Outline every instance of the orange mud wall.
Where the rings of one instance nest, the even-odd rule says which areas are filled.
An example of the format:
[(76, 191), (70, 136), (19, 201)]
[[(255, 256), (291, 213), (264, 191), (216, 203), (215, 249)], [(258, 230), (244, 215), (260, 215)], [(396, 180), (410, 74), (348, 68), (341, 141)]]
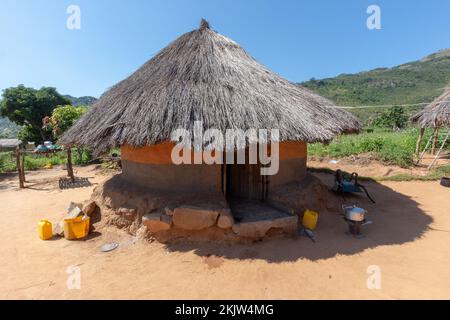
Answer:
[(300, 181), (305, 178), (306, 174), (307, 145), (305, 142), (289, 141), (279, 143), (279, 156), (280, 154), (279, 170), (277, 174), (269, 177), (269, 194), (271, 188), (277, 187), (283, 185)]
[[(176, 165), (172, 163), (171, 156), (172, 149), (175, 144), (171, 142), (164, 142), (156, 145), (134, 148), (128, 145), (123, 145), (121, 149), (122, 159), (122, 169), (124, 178), (133, 183), (145, 187), (161, 191), (191, 193), (207, 193), (222, 192), (222, 177), (223, 171), (221, 165), (191, 164), (186, 164)], [(306, 166), (307, 144), (303, 142), (297, 142), (289, 141), (279, 143), (279, 170), (277, 174), (269, 177), (269, 193), (271, 188), (290, 183), (302, 180), (306, 174)]]

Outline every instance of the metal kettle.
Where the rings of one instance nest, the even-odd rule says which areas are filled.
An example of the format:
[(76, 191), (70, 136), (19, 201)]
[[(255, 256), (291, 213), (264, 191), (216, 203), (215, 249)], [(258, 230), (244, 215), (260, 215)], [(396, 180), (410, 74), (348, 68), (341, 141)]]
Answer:
[(365, 209), (358, 207), (354, 205), (351, 206), (347, 205), (343, 205), (342, 208), (344, 212), (344, 216), (346, 220), (357, 222), (361, 222), (365, 220), (365, 216), (367, 212)]

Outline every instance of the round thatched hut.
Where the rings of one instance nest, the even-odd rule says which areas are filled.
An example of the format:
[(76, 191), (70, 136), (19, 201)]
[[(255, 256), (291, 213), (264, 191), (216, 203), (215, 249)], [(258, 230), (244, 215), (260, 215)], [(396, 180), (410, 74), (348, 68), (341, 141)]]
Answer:
[[(129, 77), (111, 88), (98, 101), (62, 138), (61, 143), (67, 145), (79, 145), (89, 148), (98, 154), (117, 146), (121, 147), (122, 164), (121, 185), (124, 189), (138, 188), (142, 192), (174, 196), (178, 194), (185, 204), (188, 198), (216, 199), (221, 197), (227, 201), (211, 201), (216, 203), (232, 203), (243, 204), (246, 200), (267, 201), (274, 198), (277, 190), (287, 185), (300, 183), (306, 179), (306, 165), (307, 143), (319, 141), (325, 143), (338, 134), (359, 131), (360, 125), (357, 119), (347, 112), (336, 107), (329, 101), (278, 76), (256, 61), (232, 40), (212, 30), (206, 21), (202, 20), (200, 28), (184, 34), (166, 47)], [(171, 139), (172, 133), (180, 128), (195, 136), (195, 123), (200, 123), (203, 131), (213, 128), (221, 132), (231, 129), (238, 129), (237, 138), (244, 139), (247, 151), (250, 144), (244, 133), (254, 129), (279, 129), (279, 169), (277, 174), (265, 177), (260, 174), (261, 163), (252, 164), (248, 161), (243, 164), (174, 164), (171, 156), (175, 143)], [(172, 212), (166, 208), (176, 227), (182, 226), (181, 217), (201, 217), (189, 210)], [(243, 214), (255, 210), (250, 206), (232, 209)], [(194, 227), (184, 225), (185, 229), (198, 230), (199, 226)], [(147, 219), (162, 221), (161, 215)], [(260, 209), (270, 215), (275, 213)], [(238, 221), (246, 220), (241, 216)]]
[(433, 134), (432, 153), (435, 154), (436, 145), (439, 132), (439, 128), (444, 127), (450, 125), (450, 87), (447, 87), (444, 91), (444, 93), (438, 97), (431, 103), (419, 112), (411, 117), (410, 121), (420, 126), (421, 130), (418, 141), (417, 142), (416, 153), (420, 152), (420, 148), (426, 128), (433, 128)]

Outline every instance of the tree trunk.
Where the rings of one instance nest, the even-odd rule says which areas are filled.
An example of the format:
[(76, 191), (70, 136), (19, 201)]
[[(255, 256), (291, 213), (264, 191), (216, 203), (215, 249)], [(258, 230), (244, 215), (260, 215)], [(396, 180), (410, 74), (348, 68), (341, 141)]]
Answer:
[(33, 128), (37, 129), (40, 135), (42, 140), (42, 145), (46, 140), (46, 139), (44, 131), (42, 128), (42, 126), (36, 125), (34, 123), (30, 123), (30, 124)]
[(46, 138), (44, 132), (41, 128), (39, 128), (39, 132), (40, 132), (42, 139), (43, 144), (46, 140)]
[(67, 150), (67, 167), (68, 175), (73, 183), (74, 181), (75, 183), (75, 179), (73, 171), (72, 162), (71, 149), (70, 146)]
[(436, 153), (436, 147), (438, 138), (439, 128), (440, 127), (436, 127), (435, 126), (433, 135), (432, 150), (432, 154), (435, 155)]
[(420, 151), (420, 149), (423, 139), (425, 131), (425, 128), (421, 128), (420, 131), (419, 137), (416, 145), (416, 155), (419, 155)]

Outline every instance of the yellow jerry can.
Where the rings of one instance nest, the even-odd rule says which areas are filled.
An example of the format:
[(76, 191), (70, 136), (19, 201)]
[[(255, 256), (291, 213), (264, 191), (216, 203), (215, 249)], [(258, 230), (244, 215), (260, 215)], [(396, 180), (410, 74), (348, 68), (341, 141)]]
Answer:
[(89, 232), (90, 218), (86, 216), (82, 217), (82, 216), (71, 219), (64, 219), (64, 224), (63, 222), (64, 230), (64, 238), (68, 240), (82, 239), (83, 238), (87, 236)]
[(40, 239), (44, 240), (48, 240), (52, 238), (53, 236), (52, 227), (52, 223), (46, 220), (40, 220), (38, 224), (38, 234)]
[(310, 230), (314, 230), (316, 228), (318, 220), (319, 215), (317, 212), (307, 209), (304, 213), (302, 223), (303, 227)]

